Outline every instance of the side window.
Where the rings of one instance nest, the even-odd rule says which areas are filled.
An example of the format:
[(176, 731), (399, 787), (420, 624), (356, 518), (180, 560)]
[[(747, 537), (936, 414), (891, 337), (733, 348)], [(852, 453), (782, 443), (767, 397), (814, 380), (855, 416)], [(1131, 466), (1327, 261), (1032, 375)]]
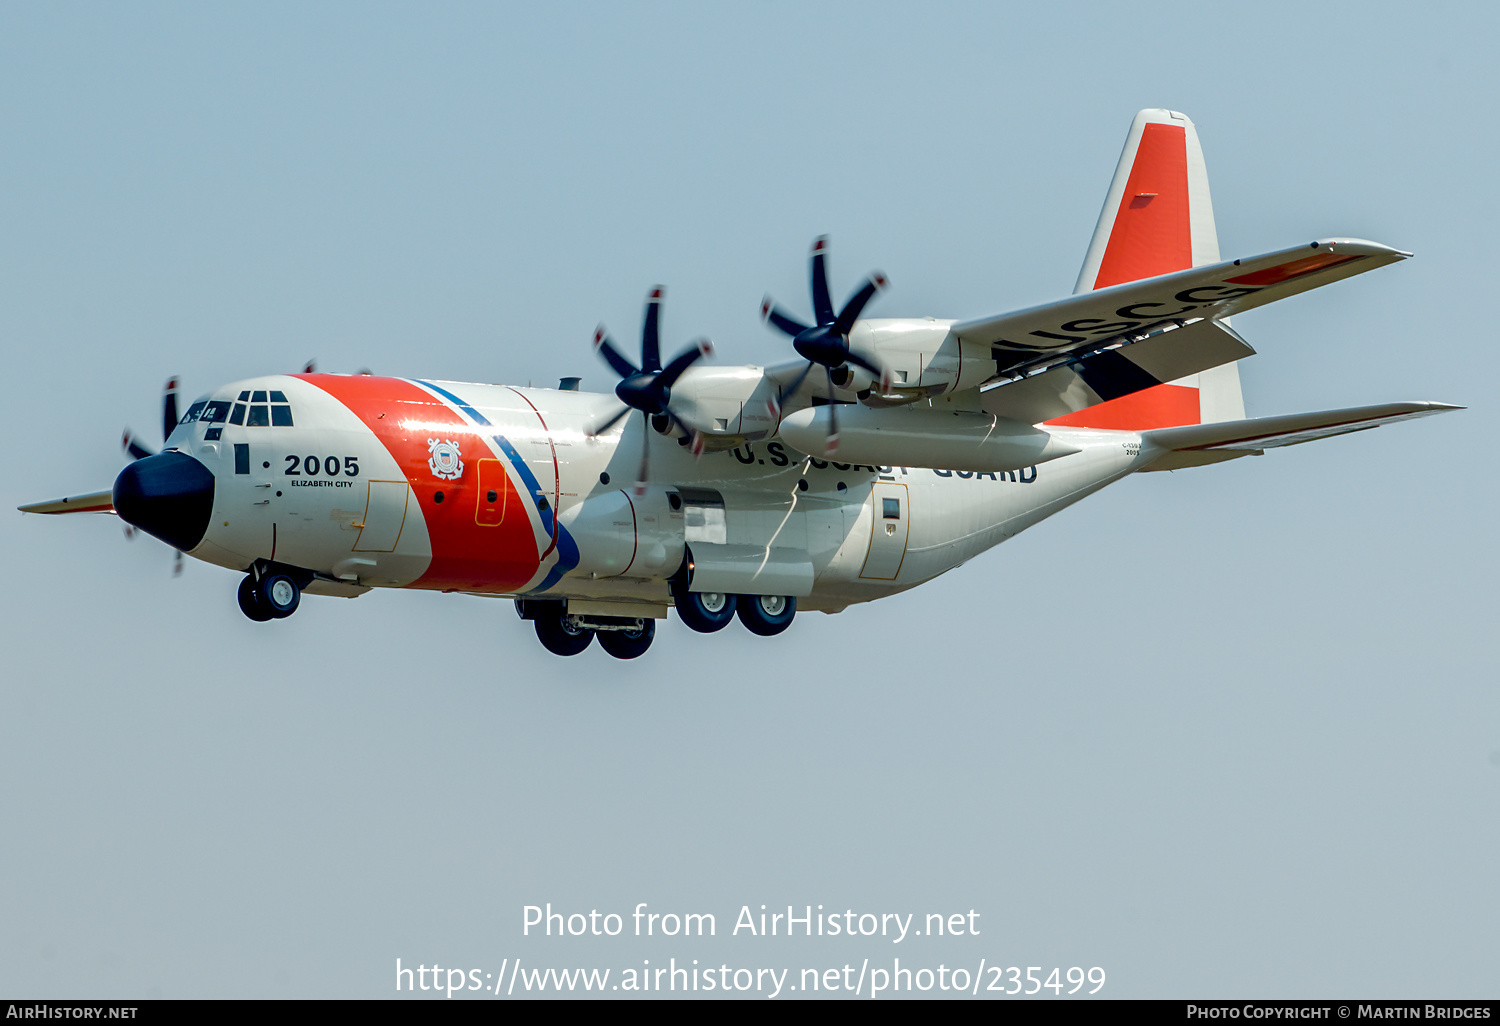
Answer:
[(882, 499), (883, 519), (900, 519), (900, 500), (897, 498), (891, 498), (887, 497)]

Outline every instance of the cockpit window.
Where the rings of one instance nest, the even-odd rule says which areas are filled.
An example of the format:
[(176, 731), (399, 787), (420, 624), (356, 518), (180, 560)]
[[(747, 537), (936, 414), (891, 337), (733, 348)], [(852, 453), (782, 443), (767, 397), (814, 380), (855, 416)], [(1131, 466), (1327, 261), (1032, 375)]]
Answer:
[(250, 427), (294, 426), (292, 410), (283, 392), (264, 390), (253, 391), (247, 390), (239, 393), (239, 400), (200, 400), (192, 404), (179, 422), (185, 424), (201, 421), (207, 424), (222, 424), (227, 421), (230, 425)]

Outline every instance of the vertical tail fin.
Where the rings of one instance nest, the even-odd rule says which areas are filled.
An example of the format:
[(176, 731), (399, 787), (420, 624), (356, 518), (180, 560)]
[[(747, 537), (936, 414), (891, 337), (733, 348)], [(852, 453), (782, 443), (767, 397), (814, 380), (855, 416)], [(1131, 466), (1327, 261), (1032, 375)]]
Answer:
[[(1205, 165), (1194, 125), (1184, 114), (1162, 109), (1140, 110), (1132, 124), (1075, 289), (1077, 293), (1218, 262), (1219, 252)], [(1231, 364), (1106, 402), (1048, 423), (1056, 425), (1139, 430), (1244, 418), (1237, 367)]]

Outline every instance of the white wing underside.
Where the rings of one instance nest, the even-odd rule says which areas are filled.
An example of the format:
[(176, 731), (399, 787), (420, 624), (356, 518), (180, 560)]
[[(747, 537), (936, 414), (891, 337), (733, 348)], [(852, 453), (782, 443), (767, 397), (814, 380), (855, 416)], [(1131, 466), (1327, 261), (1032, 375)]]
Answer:
[(1158, 429), (1141, 432), (1142, 442), (1163, 453), (1147, 470), (1170, 470), (1198, 466), (1262, 452), (1266, 449), (1292, 445), (1460, 409), (1464, 407), (1434, 402), (1403, 402), (1355, 408)]

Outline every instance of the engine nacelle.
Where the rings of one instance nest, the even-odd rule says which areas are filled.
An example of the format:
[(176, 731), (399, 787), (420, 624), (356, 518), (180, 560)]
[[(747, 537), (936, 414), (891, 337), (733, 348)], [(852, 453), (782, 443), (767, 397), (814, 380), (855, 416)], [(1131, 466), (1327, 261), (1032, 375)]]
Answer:
[(844, 364), (832, 371), (832, 379), (835, 386), (846, 391), (858, 393), (865, 392), (880, 385), (878, 379), (866, 369), (850, 364)]
[(949, 331), (953, 321), (928, 318), (905, 318), (901, 319), (870, 319), (857, 322), (849, 336), (851, 348), (876, 357), (892, 374), (890, 395), (914, 398), (953, 393), (980, 385), (995, 374), (995, 364), (988, 346), (962, 342)]
[(684, 558), (684, 517), (679, 500), (674, 509), (668, 492), (653, 487), (640, 497), (621, 490), (598, 494), (562, 512), (558, 520), (578, 544), (579, 563), (569, 575), (596, 578), (623, 577), (665, 579), (677, 570)]

